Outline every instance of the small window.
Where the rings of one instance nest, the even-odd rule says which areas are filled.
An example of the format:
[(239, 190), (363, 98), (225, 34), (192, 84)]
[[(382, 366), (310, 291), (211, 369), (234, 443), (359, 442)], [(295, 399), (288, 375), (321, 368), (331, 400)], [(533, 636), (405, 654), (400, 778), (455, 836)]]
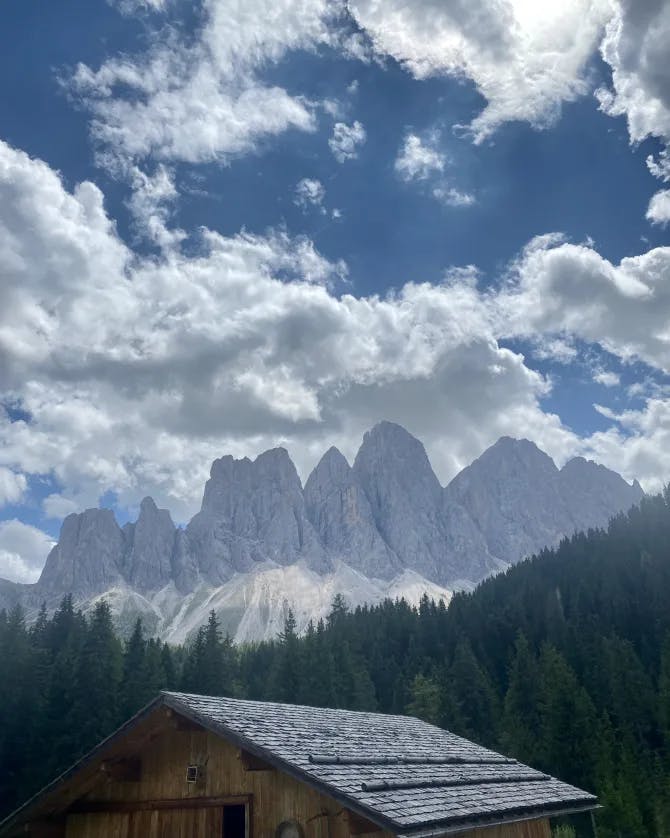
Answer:
[(230, 805), (223, 808), (223, 838), (246, 838), (246, 809), (245, 805)]

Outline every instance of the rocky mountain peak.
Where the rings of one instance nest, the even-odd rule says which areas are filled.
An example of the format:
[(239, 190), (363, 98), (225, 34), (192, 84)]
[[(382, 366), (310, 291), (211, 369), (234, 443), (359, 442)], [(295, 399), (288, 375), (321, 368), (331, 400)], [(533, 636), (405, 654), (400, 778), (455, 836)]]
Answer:
[(301, 483), (294, 465), (285, 448), (275, 448), (261, 454), (254, 460), (225, 457), (215, 461), (205, 488), (201, 511), (190, 522), (186, 531), (187, 539), (198, 560), (201, 573), (214, 583), (224, 581), (235, 571), (247, 571), (261, 563), (269, 561), (287, 565), (302, 558), (312, 566), (321, 567), (325, 564), (325, 552), (307, 517)]
[(312, 601), (317, 590), (326, 607), (342, 578), (357, 602), (365, 591), (405, 593), (411, 589), (418, 599), (421, 585), (438, 585), (441, 591), (473, 586), (488, 575), (580, 529), (605, 525), (611, 516), (630, 507), (643, 496), (639, 483), (629, 484), (616, 473), (578, 456), (558, 470), (552, 459), (530, 441), (502, 437), (443, 489), (434, 473), (422, 443), (397, 424), (382, 421), (366, 434), (352, 467), (334, 446), (325, 453), (303, 486), (286, 448), (274, 448), (252, 459), (223, 456), (213, 462), (199, 511), (185, 529), (176, 528), (169, 513), (147, 496), (140, 505), (137, 521), (120, 529), (111, 510), (92, 509), (65, 518), (58, 543), (51, 552), (40, 580), (35, 586), (0, 587), (0, 607), (15, 600), (37, 609), (44, 599), (54, 606), (63, 593), (71, 592), (82, 605), (105, 593), (127, 620), (138, 610), (167, 636), (185, 638), (212, 606), (230, 609), (225, 625), (234, 633), (241, 618), (247, 627), (242, 633), (269, 631), (267, 615), (284, 609), (287, 593), (267, 587), (275, 577), (293, 586), (294, 604), (306, 619), (318, 613)]
[(558, 470), (552, 458), (538, 447), (534, 442), (526, 439), (516, 439), (508, 436), (504, 436), (500, 438), (472, 463), (469, 469), (504, 469), (505, 475), (511, 477), (522, 477), (530, 471), (536, 474), (555, 475)]
[(384, 541), (378, 530), (369, 500), (357, 476), (337, 447), (331, 447), (322, 458), (306, 482), (304, 492), (307, 515), (325, 548), (335, 558), (340, 559), (369, 577), (380, 578), (389, 578), (400, 569), (400, 562), (398, 558)]
[(442, 488), (433, 471), (422, 443), (400, 426), (389, 422), (381, 422), (365, 435), (354, 463), (353, 470), (369, 501), (376, 526), (385, 542), (405, 567), (413, 569), (429, 578), (442, 581), (444, 577), (445, 555), (445, 533), (441, 506)]
[(390, 482), (397, 485), (421, 486), (424, 493), (438, 495), (441, 488), (438, 480), (433, 471), (423, 444), (400, 425), (385, 421), (379, 423), (364, 435), (363, 441), (355, 459), (353, 468), (361, 480), (374, 507), (375, 503), (373, 497), (377, 491), (368, 491), (373, 482)]
[(146, 497), (141, 501), (139, 516), (133, 527), (125, 530), (126, 539), (124, 567), (126, 577), (135, 590), (143, 593), (147, 591), (158, 590), (166, 585), (173, 577), (173, 558), (176, 529), (169, 512), (158, 508), (152, 497)]
[(111, 510), (90, 508), (81, 513), (70, 514), (64, 519), (57, 544), (50, 552), (38, 584), (46, 594), (64, 593), (75, 590), (84, 593), (92, 593), (104, 590), (122, 581), (121, 561), (123, 553), (124, 537)]

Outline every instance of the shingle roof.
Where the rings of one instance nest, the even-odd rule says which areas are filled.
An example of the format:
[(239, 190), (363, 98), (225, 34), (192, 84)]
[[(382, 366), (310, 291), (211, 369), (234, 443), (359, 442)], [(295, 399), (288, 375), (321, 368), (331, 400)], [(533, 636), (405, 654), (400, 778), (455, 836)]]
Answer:
[(580, 811), (598, 806), (596, 797), (453, 734), (412, 717), (389, 715), (163, 692), (163, 699), (170, 707), (240, 745), (257, 756), (331, 796), (398, 835), (438, 835), (474, 826)]

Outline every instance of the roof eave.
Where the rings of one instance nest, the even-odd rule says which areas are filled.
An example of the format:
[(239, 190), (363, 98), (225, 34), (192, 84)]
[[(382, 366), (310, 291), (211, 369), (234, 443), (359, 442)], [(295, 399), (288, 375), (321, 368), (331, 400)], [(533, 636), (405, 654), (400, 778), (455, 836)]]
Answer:
[(578, 805), (563, 807), (549, 807), (524, 814), (511, 814), (507, 817), (474, 819), (454, 825), (440, 823), (411, 830), (394, 831), (395, 838), (440, 838), (444, 836), (458, 835), (475, 829), (490, 828), (515, 823), (579, 814), (603, 808), (600, 804), (595, 801)]

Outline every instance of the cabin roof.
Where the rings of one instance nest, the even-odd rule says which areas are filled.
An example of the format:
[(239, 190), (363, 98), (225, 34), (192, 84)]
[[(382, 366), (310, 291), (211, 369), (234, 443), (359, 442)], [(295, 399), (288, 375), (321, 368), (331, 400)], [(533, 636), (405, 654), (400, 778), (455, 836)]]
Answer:
[(169, 706), (332, 797), (400, 836), (442, 834), (477, 826), (554, 815), (594, 808), (598, 800), (592, 795), (456, 735), (412, 717), (173, 693), (163, 694)]
[(344, 806), (396, 835), (414, 838), (427, 838), (501, 823), (566, 814), (597, 807), (595, 796), (413, 717), (165, 692), (54, 782), (0, 824), (0, 835), (14, 834), (16, 826), (47, 810), (52, 814), (68, 802), (68, 786), (76, 786), (76, 778), (94, 769), (97, 761), (132, 737), (134, 728), (164, 707), (231, 742), (241, 749), (340, 802)]

